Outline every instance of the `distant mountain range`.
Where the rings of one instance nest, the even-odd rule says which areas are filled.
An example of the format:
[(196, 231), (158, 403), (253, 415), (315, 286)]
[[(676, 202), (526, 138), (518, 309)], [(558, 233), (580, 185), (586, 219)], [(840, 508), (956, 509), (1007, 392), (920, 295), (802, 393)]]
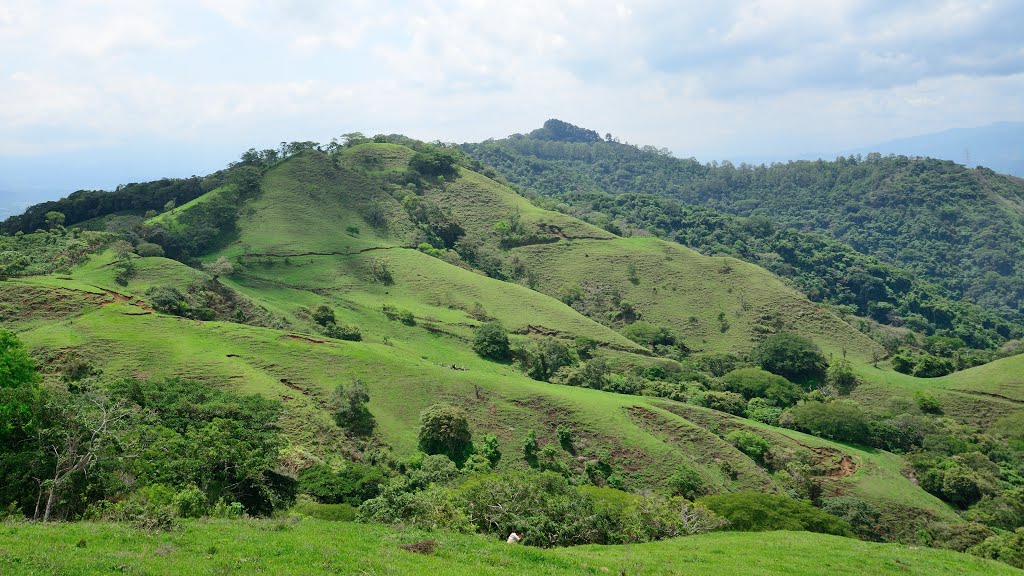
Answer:
[(735, 163), (744, 162), (754, 164), (781, 162), (792, 160), (833, 159), (838, 156), (861, 155), (876, 152), (886, 155), (891, 154), (911, 156), (921, 156), (953, 161), (971, 167), (984, 166), (1001, 173), (1024, 177), (1024, 122), (1000, 122), (985, 126), (970, 128), (959, 128), (893, 140), (867, 146), (836, 151), (779, 155), (753, 155), (730, 158)]

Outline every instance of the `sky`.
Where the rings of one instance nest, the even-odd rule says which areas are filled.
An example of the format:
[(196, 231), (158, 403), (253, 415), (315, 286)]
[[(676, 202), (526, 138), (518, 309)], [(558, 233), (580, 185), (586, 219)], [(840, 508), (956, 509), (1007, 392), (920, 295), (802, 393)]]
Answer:
[(346, 132), (401, 133), (428, 141), (470, 142), (528, 132), (555, 117), (633, 143), (670, 148), (677, 156), (701, 159), (772, 158), (847, 149), (933, 132), (1024, 119), (1024, 3), (1018, 1), (720, 0), (715, 2), (671, 0), (366, 1), (270, 0), (0, 0), (0, 213), (82, 188), (111, 188), (119, 183), (207, 173), (224, 166), (249, 147), (263, 148), (294, 140), (327, 141)]

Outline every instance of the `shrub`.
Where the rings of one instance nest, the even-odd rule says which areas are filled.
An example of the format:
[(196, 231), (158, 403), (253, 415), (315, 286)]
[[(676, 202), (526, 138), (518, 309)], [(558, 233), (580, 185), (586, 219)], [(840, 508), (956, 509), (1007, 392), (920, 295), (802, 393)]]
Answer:
[(563, 366), (570, 366), (576, 363), (577, 359), (570, 348), (561, 340), (550, 337), (545, 337), (531, 342), (529, 346), (516, 350), (516, 355), (524, 370), (530, 377), (536, 380), (547, 381)]
[(446, 404), (435, 404), (424, 411), (420, 417), (420, 428), (418, 436), (420, 449), (429, 454), (444, 454), (460, 465), (472, 451), (471, 434), (467, 418), (462, 410)]
[(311, 314), (312, 319), (318, 324), (322, 326), (326, 326), (329, 324), (333, 324), (336, 322), (335, 313), (331, 307), (324, 305), (320, 305)]
[(746, 417), (760, 422), (774, 426), (778, 426), (780, 422), (780, 418), (784, 409), (773, 406), (767, 399), (761, 398), (754, 398), (748, 402), (745, 413)]
[(165, 286), (157, 286), (150, 289), (147, 293), (150, 303), (155, 310), (162, 313), (180, 316), (186, 316), (189, 310), (188, 300), (186, 296), (175, 287)]
[(207, 506), (206, 495), (197, 487), (193, 485), (186, 488), (174, 495), (172, 502), (174, 508), (178, 516), (184, 518), (198, 518), (204, 516), (207, 511)]
[(560, 424), (557, 428), (556, 433), (561, 447), (567, 451), (572, 452), (573, 450), (573, 436), (571, 428), (564, 424)]
[(707, 487), (704, 478), (692, 467), (684, 464), (679, 466), (667, 481), (667, 485), (672, 496), (680, 496), (688, 500), (693, 500), (707, 492)]
[(728, 521), (730, 530), (745, 531), (791, 530), (816, 532), (842, 536), (854, 537), (854, 534), (849, 524), (806, 503), (783, 496), (746, 492), (741, 492), (705, 497), (699, 501)]
[(782, 376), (793, 382), (809, 387), (821, 381), (825, 376), (827, 363), (819, 348), (807, 338), (791, 333), (781, 333), (769, 337), (759, 344), (751, 353), (751, 359), (765, 370)]
[(498, 440), (496, 436), (492, 434), (488, 434), (484, 436), (483, 443), (480, 450), (480, 454), (484, 456), (490, 463), (493, 466), (497, 464), (501, 457)]
[(356, 436), (366, 436), (371, 434), (376, 424), (375, 419), (367, 407), (370, 397), (365, 385), (359, 379), (354, 379), (349, 385), (339, 384), (332, 395), (329, 404), (329, 408), (334, 417), (336, 424)]
[(507, 332), (500, 323), (496, 321), (483, 323), (476, 331), (473, 342), (473, 348), (476, 353), (484, 358), (500, 362), (505, 362), (509, 360), (511, 356), (510, 346)]
[(1014, 532), (989, 537), (983, 542), (969, 549), (969, 553), (986, 558), (998, 560), (1015, 567), (1024, 569), (1024, 528), (1019, 528)]
[(550, 472), (537, 473), (517, 471), (503, 474), (493, 474), (469, 479), (459, 490), (468, 517), (472, 519), (477, 529), (484, 534), (496, 534), (502, 538), (512, 531), (524, 534), (524, 544), (545, 547), (608, 542), (609, 519), (601, 517), (591, 496), (572, 487), (563, 476)]
[(852, 366), (849, 361), (844, 358), (840, 358), (830, 364), (826, 372), (825, 380), (826, 384), (833, 386), (840, 394), (845, 395), (849, 394), (858, 384), (858, 380), (856, 376), (853, 372)]
[(829, 439), (861, 444), (869, 444), (870, 438), (867, 417), (859, 405), (851, 401), (840, 401), (828, 403), (814, 402), (809, 401), (794, 407), (787, 413), (796, 429)]
[(343, 323), (329, 323), (324, 326), (322, 332), (328, 337), (348, 341), (361, 341), (361, 330), (356, 326)]
[(639, 496), (633, 505), (626, 510), (621, 521), (622, 526), (619, 532), (619, 542), (634, 543), (697, 534), (718, 529), (727, 525), (727, 521), (700, 503), (695, 503), (680, 497), (665, 498), (656, 496)]
[(743, 415), (746, 408), (746, 402), (741, 395), (733, 392), (729, 392), (707, 391), (700, 394), (695, 398), (697, 404), (708, 408), (736, 415)]
[(345, 467), (337, 471), (325, 464), (314, 465), (301, 471), (299, 475), (299, 491), (314, 498), (318, 502), (325, 504), (336, 504), (345, 503), (354, 506), (379, 494), (381, 485), (387, 480), (384, 471), (375, 466), (359, 463), (348, 463)]
[(943, 412), (939, 400), (934, 396), (927, 393), (919, 392), (915, 394), (915, 401), (919, 409), (926, 414), (942, 414)]
[(738, 449), (748, 456), (758, 461), (762, 460), (770, 448), (769, 442), (762, 436), (753, 432), (742, 430), (736, 430), (731, 432), (726, 436), (726, 440), (733, 444)]
[(721, 378), (727, 390), (741, 394), (748, 400), (757, 397), (764, 398), (770, 401), (773, 405), (784, 407), (794, 404), (802, 395), (800, 388), (783, 377), (755, 367), (735, 369)]
[(147, 242), (140, 242), (136, 247), (136, 253), (141, 257), (163, 257), (165, 254), (163, 247), (158, 244)]
[(665, 327), (655, 325), (647, 322), (639, 321), (631, 324), (624, 329), (622, 333), (627, 338), (638, 343), (652, 348), (657, 345), (670, 346), (676, 344), (676, 338), (672, 331)]
[(859, 537), (870, 540), (877, 540), (882, 539), (878, 529), (879, 510), (869, 503), (859, 498), (847, 496), (836, 497), (823, 499), (821, 509), (825, 512), (834, 516), (848, 523)]
[(408, 310), (398, 308), (392, 305), (384, 304), (382, 307), (382, 311), (388, 319), (399, 321), (404, 324), (410, 326), (416, 325), (416, 321), (412, 312)]

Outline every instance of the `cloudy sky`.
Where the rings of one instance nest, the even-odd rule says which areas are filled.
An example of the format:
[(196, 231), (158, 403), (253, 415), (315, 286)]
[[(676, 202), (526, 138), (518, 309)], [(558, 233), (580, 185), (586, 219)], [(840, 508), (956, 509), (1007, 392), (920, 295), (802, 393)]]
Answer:
[(894, 138), (995, 122), (1024, 120), (1024, 45), (1019, 32), (1024, 4), (1015, 0), (967, 1), (750, 0), (685, 2), (680, 0), (486, 1), (146, 0), (0, 0), (0, 193), (9, 204), (80, 188), (110, 187), (120, 182), (203, 173), (219, 168), (250, 146), (271, 147), (283, 140), (327, 140), (345, 132), (404, 133), (421, 139), (466, 142), (530, 131), (552, 116), (633, 142), (671, 148), (677, 155), (707, 160), (849, 149)]

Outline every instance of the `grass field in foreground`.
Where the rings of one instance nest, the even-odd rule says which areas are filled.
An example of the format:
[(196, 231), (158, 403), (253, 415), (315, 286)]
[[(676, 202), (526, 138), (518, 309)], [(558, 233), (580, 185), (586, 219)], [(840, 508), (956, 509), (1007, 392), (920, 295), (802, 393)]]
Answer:
[[(739, 575), (791, 574), (1012, 575), (1024, 572), (996, 562), (949, 551), (868, 542), (807, 532), (713, 533), (639, 545), (589, 546), (546, 550), (509, 544), (482, 536), (395, 530), (381, 526), (305, 519), (236, 521), (222, 520), (187, 522), (168, 532), (144, 532), (125, 525), (104, 523), (40, 524), (17, 523), (0, 525), (0, 572), (6, 575), (51, 574), (97, 575), (114, 573), (145, 574), (430, 574), (434, 576), (493, 574), (529, 574), (533, 575), (592, 574), (666, 575), (674, 574)], [(434, 554), (415, 554), (399, 547), (426, 538), (437, 540)]]

